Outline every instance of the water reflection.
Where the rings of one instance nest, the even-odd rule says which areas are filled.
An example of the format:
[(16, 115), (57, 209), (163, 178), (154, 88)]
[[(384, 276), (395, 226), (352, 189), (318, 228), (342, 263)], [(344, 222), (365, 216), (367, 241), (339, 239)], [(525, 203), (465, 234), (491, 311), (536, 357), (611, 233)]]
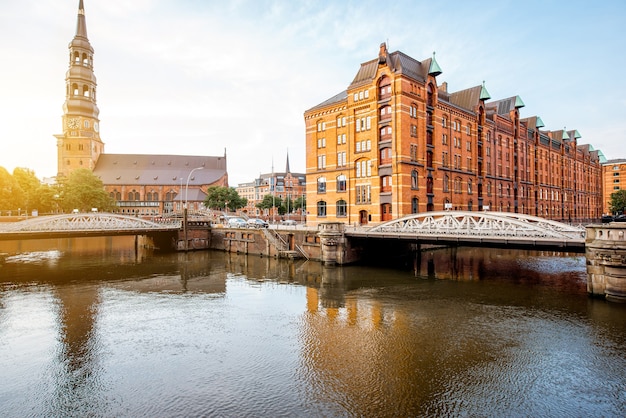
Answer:
[(210, 252), (161, 255), (135, 250), (132, 242), (110, 241), (77, 250), (35, 248), (30, 254), (10, 255), (0, 269), (0, 367), (7, 378), (0, 382), (0, 403), (8, 416), (435, 416), (446, 415), (533, 416), (621, 416), (626, 404), (626, 307), (586, 297), (584, 258), (577, 256), (502, 250), (440, 249), (423, 253), (411, 272), (361, 266), (330, 268), (314, 262), (288, 262), (269, 258)]

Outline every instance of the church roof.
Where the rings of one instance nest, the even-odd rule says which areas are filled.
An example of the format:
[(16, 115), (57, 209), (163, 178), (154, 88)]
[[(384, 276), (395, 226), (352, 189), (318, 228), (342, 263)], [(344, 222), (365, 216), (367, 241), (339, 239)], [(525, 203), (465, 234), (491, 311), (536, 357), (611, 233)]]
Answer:
[[(226, 157), (173, 155), (129, 154), (102, 154), (99, 158), (94, 169), (93, 173), (103, 181), (104, 185), (166, 185), (177, 186), (186, 185), (189, 178), (189, 185), (199, 186), (206, 185), (211, 185), (224, 179), (227, 180)], [(193, 170), (201, 166), (203, 169)]]

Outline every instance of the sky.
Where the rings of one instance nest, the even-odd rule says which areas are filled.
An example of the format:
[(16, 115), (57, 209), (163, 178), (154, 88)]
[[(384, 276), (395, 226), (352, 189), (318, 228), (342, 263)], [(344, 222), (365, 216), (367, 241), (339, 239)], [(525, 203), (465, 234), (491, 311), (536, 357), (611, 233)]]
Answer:
[[(292, 172), (306, 172), (304, 111), (347, 89), (362, 63), (377, 57), (381, 42), (386, 42), (390, 52), (400, 51), (420, 61), (431, 57), (434, 51), (442, 72), (437, 83), (448, 82), (448, 91), (458, 91), (485, 83), (493, 101), (519, 95), (527, 106), (521, 109), (521, 117), (541, 116), (547, 130), (578, 129), (582, 142), (602, 151), (608, 160), (626, 157), (626, 0), (606, 0), (599, 2), (573, 0), (511, 1), (427, 1), (219, 0), (84, 0), (88, 36), (93, 49), (101, 134), (106, 153), (196, 155), (219, 156), (226, 152), (230, 186), (251, 181), (262, 173), (284, 170), (288, 153)], [(0, 0), (0, 166), (12, 172), (15, 167), (31, 168), (39, 178), (56, 175), (56, 134), (62, 133), (62, 108), (65, 98), (65, 73), (69, 66), (68, 45), (75, 34), (79, 0)]]

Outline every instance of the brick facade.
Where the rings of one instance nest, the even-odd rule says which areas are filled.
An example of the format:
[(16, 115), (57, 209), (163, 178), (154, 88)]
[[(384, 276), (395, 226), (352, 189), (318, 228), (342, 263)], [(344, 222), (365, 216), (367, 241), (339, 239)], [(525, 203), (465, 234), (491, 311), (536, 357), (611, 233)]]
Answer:
[(441, 72), (434, 57), (420, 62), (400, 52), (389, 53), (382, 43), (378, 58), (362, 64), (353, 81), (345, 91), (305, 112), (307, 194), (308, 223), (340, 221), (352, 224), (377, 223), (415, 213), (447, 209), (468, 210), (493, 210), (528, 214), (569, 222), (581, 222), (599, 218), (601, 213), (601, 169), (599, 152), (587, 145), (578, 145), (579, 133), (575, 130), (544, 131), (540, 117), (521, 118), (520, 111), (524, 104), (519, 96), (492, 101), (484, 85), (449, 93), (447, 83), (438, 84), (437, 77)]

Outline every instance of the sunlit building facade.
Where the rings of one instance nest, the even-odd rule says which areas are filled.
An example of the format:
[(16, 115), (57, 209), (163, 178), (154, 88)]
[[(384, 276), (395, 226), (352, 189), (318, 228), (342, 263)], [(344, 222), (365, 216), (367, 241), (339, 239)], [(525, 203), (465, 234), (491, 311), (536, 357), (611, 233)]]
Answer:
[(69, 67), (65, 78), (66, 90), (62, 121), (62, 133), (55, 136), (57, 140), (57, 176), (68, 176), (73, 170), (84, 168), (91, 170), (103, 181), (106, 190), (115, 201), (120, 213), (144, 216), (161, 216), (181, 211), (184, 204), (190, 209), (201, 209), (209, 186), (228, 186), (226, 152), (221, 156), (201, 156), (122, 154), (105, 154), (103, 141), (100, 136), (100, 124), (96, 93), (97, 82), (94, 72), (94, 50), (88, 39), (84, 5), (79, 0), (76, 34), (69, 45)]
[(545, 130), (542, 120), (537, 116), (522, 118), (519, 110), (525, 106), (519, 95), (493, 102), (484, 84), (451, 93), (446, 82), (438, 83), (437, 78), (442, 72), (434, 56), (420, 62), (400, 52), (389, 53), (383, 42), (377, 58), (362, 64), (351, 84), (342, 92), (305, 112), (308, 223), (338, 221), (354, 224), (378, 223), (416, 213), (441, 210), (491, 210), (529, 214), (562, 221), (577, 222), (599, 218), (601, 209), (601, 175), (600, 154), (588, 145), (579, 145), (580, 134), (575, 130)]
[(613, 159), (603, 162), (602, 169), (603, 202), (603, 214), (612, 214), (610, 208), (611, 194), (622, 190), (626, 190), (626, 159)]

